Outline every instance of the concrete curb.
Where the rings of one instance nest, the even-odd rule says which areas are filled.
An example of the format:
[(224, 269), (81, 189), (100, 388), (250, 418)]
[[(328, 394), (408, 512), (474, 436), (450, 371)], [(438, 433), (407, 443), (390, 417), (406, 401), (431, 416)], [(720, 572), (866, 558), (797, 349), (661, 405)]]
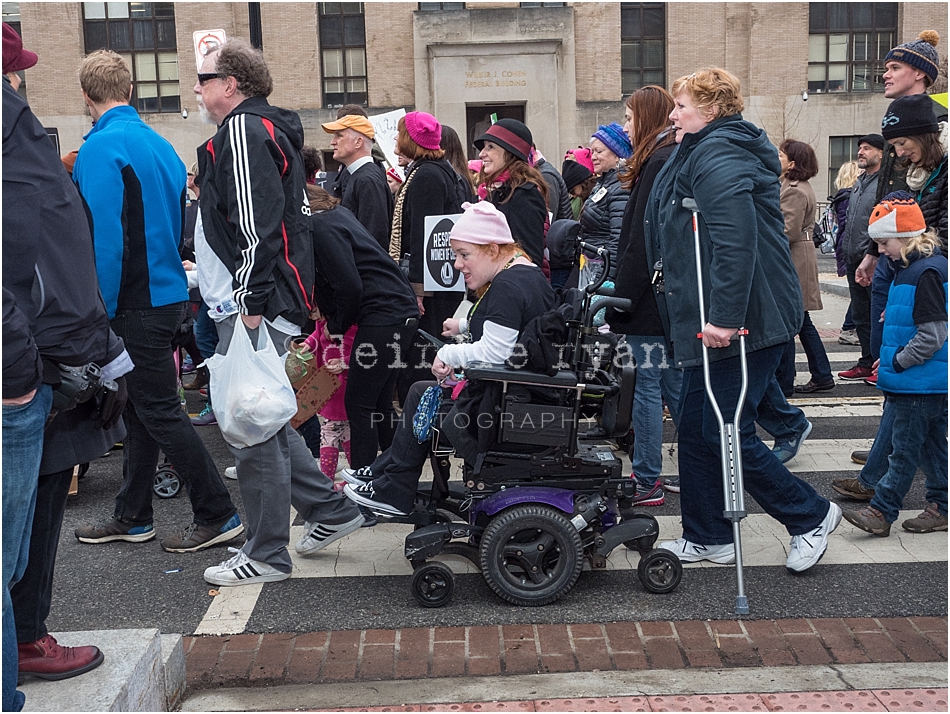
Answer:
[(98, 668), (78, 677), (59, 682), (28, 679), (18, 688), (26, 694), (25, 711), (127, 711), (131, 712), (168, 711), (179, 703), (185, 688), (185, 664), (181, 635), (161, 635), (157, 629), (128, 629), (119, 630), (52, 633), (62, 646), (97, 645), (105, 654), (105, 660)]
[(829, 294), (850, 299), (850, 291), (846, 279), (842, 279), (838, 281), (832, 281), (827, 279), (819, 280), (820, 291)]
[(947, 662), (927, 663), (880, 663), (847, 665), (671, 670), (652, 670), (499, 676), (275, 686), (263, 688), (237, 688), (200, 691), (185, 697), (181, 711), (285, 711), (315, 709), (479, 702), (490, 696), (492, 701), (507, 702), (528, 700), (597, 697), (662, 696), (676, 695), (839, 691), (844, 690), (877, 690), (891, 687), (909, 689), (947, 686)]

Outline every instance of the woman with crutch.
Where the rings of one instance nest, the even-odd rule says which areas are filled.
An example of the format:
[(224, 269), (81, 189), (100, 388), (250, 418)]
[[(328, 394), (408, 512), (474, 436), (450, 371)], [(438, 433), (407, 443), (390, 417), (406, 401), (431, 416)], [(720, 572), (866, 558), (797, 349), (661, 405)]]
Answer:
[[(708, 349), (710, 382), (725, 422), (733, 420), (740, 394), (745, 393), (738, 425), (745, 490), (792, 535), (786, 566), (792, 572), (803, 572), (817, 563), (827, 549), (828, 537), (841, 520), (841, 508), (818, 495), (810, 485), (790, 473), (755, 433), (756, 411), (788, 341), (799, 331), (803, 313), (801, 293), (786, 238), (779, 194), (781, 169), (776, 148), (768, 140), (764, 131), (741, 119), (743, 105), (738, 78), (724, 70), (711, 67), (679, 79), (673, 84), (674, 109), (670, 115), (679, 145), (656, 179), (645, 219), (651, 263), (662, 261), (662, 270), (656, 279), (660, 311), (668, 328), (674, 366), (684, 368), (679, 431), (679, 460), (683, 537), (659, 544), (687, 562), (735, 563), (733, 522), (724, 515), (719, 426), (704, 380), (703, 349)], [(737, 330), (746, 329), (747, 379), (743, 381)], [(697, 272), (692, 210), (696, 210), (701, 262)], [(701, 315), (697, 276), (701, 274), (706, 315)]]

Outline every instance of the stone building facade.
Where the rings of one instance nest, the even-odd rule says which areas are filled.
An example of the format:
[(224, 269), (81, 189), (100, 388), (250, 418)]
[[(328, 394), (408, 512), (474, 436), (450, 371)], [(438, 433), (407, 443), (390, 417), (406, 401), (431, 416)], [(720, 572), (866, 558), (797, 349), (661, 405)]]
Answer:
[[(142, 111), (142, 117), (173, 144), (187, 165), (193, 161), (194, 148), (214, 132), (200, 121), (192, 89), (197, 78), (193, 33), (213, 29), (260, 42), (275, 79), (272, 103), (300, 111), (309, 143), (327, 151), (330, 141), (319, 125), (335, 117), (337, 101), (353, 88), (370, 115), (400, 108), (430, 111), (469, 141), (493, 113), (525, 119), (541, 151), (558, 163), (566, 148), (586, 143), (599, 124), (623, 119), (624, 74), (649, 42), (636, 35), (648, 21), (662, 22), (660, 40), (653, 40), (653, 71), (641, 73), (669, 87), (673, 80), (702, 66), (721, 65), (736, 74), (742, 82), (747, 119), (765, 128), (776, 144), (789, 135), (814, 145), (823, 172), (813, 181), (817, 194), (829, 191), (830, 175), (849, 154), (854, 138), (877, 129), (888, 102), (879, 91), (859, 86), (859, 68), (851, 68), (852, 55), (866, 53), (865, 38), (893, 38), (894, 44), (911, 40), (927, 28), (946, 33), (949, 11), (943, 2), (866, 3), (746, 2), (613, 3), (609, 2), (526, 3), (506, 2), (432, 3), (385, 2), (381, 3), (209, 2), (148, 3), (4, 2), (5, 19), (17, 19), (26, 47), (39, 53), (39, 64), (26, 72), (27, 99), (44, 124), (58, 129), (63, 152), (78, 147), (91, 122), (78, 89), (77, 68), (87, 49), (88, 23), (108, 5), (110, 18), (128, 4), (129, 33), (137, 32), (136, 17), (174, 13), (174, 38), (164, 40), (177, 55), (178, 98), (164, 97), (164, 111)], [(848, 72), (847, 86), (835, 85), (833, 91), (816, 90), (816, 44), (826, 41), (815, 29), (815, 16), (829, 17), (829, 77), (839, 70)], [(886, 26), (856, 33), (840, 25), (870, 8), (868, 17), (887, 18)], [(328, 50), (323, 40), (336, 24), (342, 23), (343, 50)], [(845, 63), (831, 70), (834, 52), (844, 52)], [(946, 37), (937, 48), (945, 55)], [(174, 73), (167, 65), (159, 73)]]

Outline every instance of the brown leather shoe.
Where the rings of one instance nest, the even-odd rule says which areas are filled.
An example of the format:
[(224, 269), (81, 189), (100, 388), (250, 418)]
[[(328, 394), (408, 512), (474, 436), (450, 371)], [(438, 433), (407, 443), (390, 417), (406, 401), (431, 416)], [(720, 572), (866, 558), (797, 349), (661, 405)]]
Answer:
[(60, 680), (70, 678), (87, 672), (99, 666), (104, 660), (104, 654), (96, 646), (62, 647), (50, 634), (34, 642), (18, 644), (19, 663), (18, 684), (27, 676), (31, 676), (47, 680)]
[(186, 390), (198, 390), (208, 385), (210, 380), (209, 373), (207, 367), (202, 367), (196, 370), (194, 379), (190, 382), (182, 386)]
[(906, 520), (902, 523), (902, 527), (909, 532), (920, 533), (927, 533), (948, 530), (948, 517), (940, 514), (936, 503), (930, 503), (921, 514), (914, 518)]
[(857, 478), (846, 478), (844, 479), (837, 479), (832, 482), (832, 486), (833, 490), (842, 495), (852, 499), (864, 501), (869, 501), (875, 496), (875, 490), (864, 486)]
[(865, 465), (869, 457), (870, 450), (857, 450), (852, 452), (851, 457), (852, 462), (861, 465)]

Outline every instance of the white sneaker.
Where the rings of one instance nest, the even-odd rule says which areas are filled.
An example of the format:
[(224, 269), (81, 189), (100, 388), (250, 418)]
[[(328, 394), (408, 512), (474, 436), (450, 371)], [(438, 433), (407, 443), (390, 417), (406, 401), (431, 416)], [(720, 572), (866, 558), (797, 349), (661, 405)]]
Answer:
[(346, 483), (356, 486), (369, 482), (373, 480), (372, 472), (370, 467), (362, 467), (358, 469), (344, 468), (337, 473)]
[(225, 477), (232, 480), (237, 480), (237, 472), (235, 466), (225, 468)]
[(686, 563), (699, 562), (705, 560), (720, 564), (735, 564), (735, 548), (733, 543), (707, 546), (690, 542), (683, 538), (672, 541), (661, 542), (657, 547), (669, 550), (677, 555), (680, 561)]
[(291, 573), (282, 572), (265, 563), (251, 559), (241, 550), (234, 548), (228, 550), (237, 554), (231, 558), (217, 565), (207, 568), (204, 573), (204, 579), (209, 583), (225, 587), (257, 583), (281, 581), (290, 578)]
[(341, 524), (330, 525), (308, 522), (304, 522), (304, 535), (295, 543), (295, 548), (298, 553), (303, 555), (316, 552), (362, 527), (365, 518), (359, 513), (355, 518), (348, 522)]
[(838, 526), (842, 518), (842, 510), (836, 503), (831, 502), (827, 515), (818, 527), (807, 533), (792, 537), (790, 544), (790, 551), (786, 563), (786, 568), (792, 572), (803, 572), (818, 563), (827, 548), (828, 537)]

